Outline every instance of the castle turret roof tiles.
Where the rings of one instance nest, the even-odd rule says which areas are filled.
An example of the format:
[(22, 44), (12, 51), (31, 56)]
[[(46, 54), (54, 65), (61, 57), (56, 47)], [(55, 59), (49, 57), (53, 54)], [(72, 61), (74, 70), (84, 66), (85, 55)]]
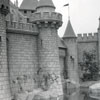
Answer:
[(42, 7), (49, 6), (55, 8), (54, 4), (53, 4), (52, 0), (40, 0), (37, 6), (38, 9), (38, 7)]
[(38, 2), (38, 0), (23, 0), (22, 5), (21, 3), (20, 9), (33, 10), (35, 10), (37, 6)]
[(63, 38), (72, 37), (76, 37), (75, 33), (71, 24), (70, 20), (68, 20), (67, 29), (66, 27), (65, 33), (63, 37)]

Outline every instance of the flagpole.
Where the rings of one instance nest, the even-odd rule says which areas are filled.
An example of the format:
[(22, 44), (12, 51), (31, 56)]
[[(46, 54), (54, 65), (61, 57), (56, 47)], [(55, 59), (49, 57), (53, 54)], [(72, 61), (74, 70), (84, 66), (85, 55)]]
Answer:
[(63, 6), (68, 6), (68, 20), (70, 20), (70, 10), (69, 3), (68, 3)]
[(70, 7), (68, 5), (68, 20), (70, 20)]

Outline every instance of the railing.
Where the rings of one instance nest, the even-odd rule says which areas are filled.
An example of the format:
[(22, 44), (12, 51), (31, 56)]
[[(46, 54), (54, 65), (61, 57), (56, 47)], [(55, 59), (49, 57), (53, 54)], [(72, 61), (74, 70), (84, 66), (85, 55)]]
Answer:
[(34, 32), (38, 32), (38, 30), (35, 24), (27, 23), (22, 23), (16, 22), (6, 21), (6, 25), (7, 29), (18, 30), (25, 31)]

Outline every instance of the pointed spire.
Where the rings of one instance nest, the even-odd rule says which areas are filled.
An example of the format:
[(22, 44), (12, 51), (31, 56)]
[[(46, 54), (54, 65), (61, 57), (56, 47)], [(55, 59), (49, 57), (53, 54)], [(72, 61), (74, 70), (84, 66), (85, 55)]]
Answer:
[(16, 7), (18, 7), (18, 0), (16, 0)]
[(100, 16), (99, 19), (99, 25), (98, 30), (100, 30)]
[(52, 0), (40, 0), (37, 6), (37, 8), (44, 7), (50, 7), (55, 8), (54, 4), (53, 4)]
[(14, 0), (14, 4), (16, 7), (16, 2)]
[(68, 20), (67, 29), (66, 27), (65, 33), (63, 37), (63, 38), (72, 37), (76, 37), (75, 33), (71, 24), (70, 20)]
[(20, 9), (31, 10), (35, 10), (37, 6), (38, 2), (38, 0), (23, 0), (22, 5), (21, 3)]

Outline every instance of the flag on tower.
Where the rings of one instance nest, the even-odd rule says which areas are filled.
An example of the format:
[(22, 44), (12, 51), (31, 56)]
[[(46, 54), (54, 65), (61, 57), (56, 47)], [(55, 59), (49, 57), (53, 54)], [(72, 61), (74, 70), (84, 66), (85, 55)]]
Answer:
[(68, 3), (63, 6), (69, 6), (69, 3)]
[(69, 3), (68, 3), (64, 5), (65, 6), (63, 7), (68, 6), (68, 18), (70, 21), (70, 12)]

